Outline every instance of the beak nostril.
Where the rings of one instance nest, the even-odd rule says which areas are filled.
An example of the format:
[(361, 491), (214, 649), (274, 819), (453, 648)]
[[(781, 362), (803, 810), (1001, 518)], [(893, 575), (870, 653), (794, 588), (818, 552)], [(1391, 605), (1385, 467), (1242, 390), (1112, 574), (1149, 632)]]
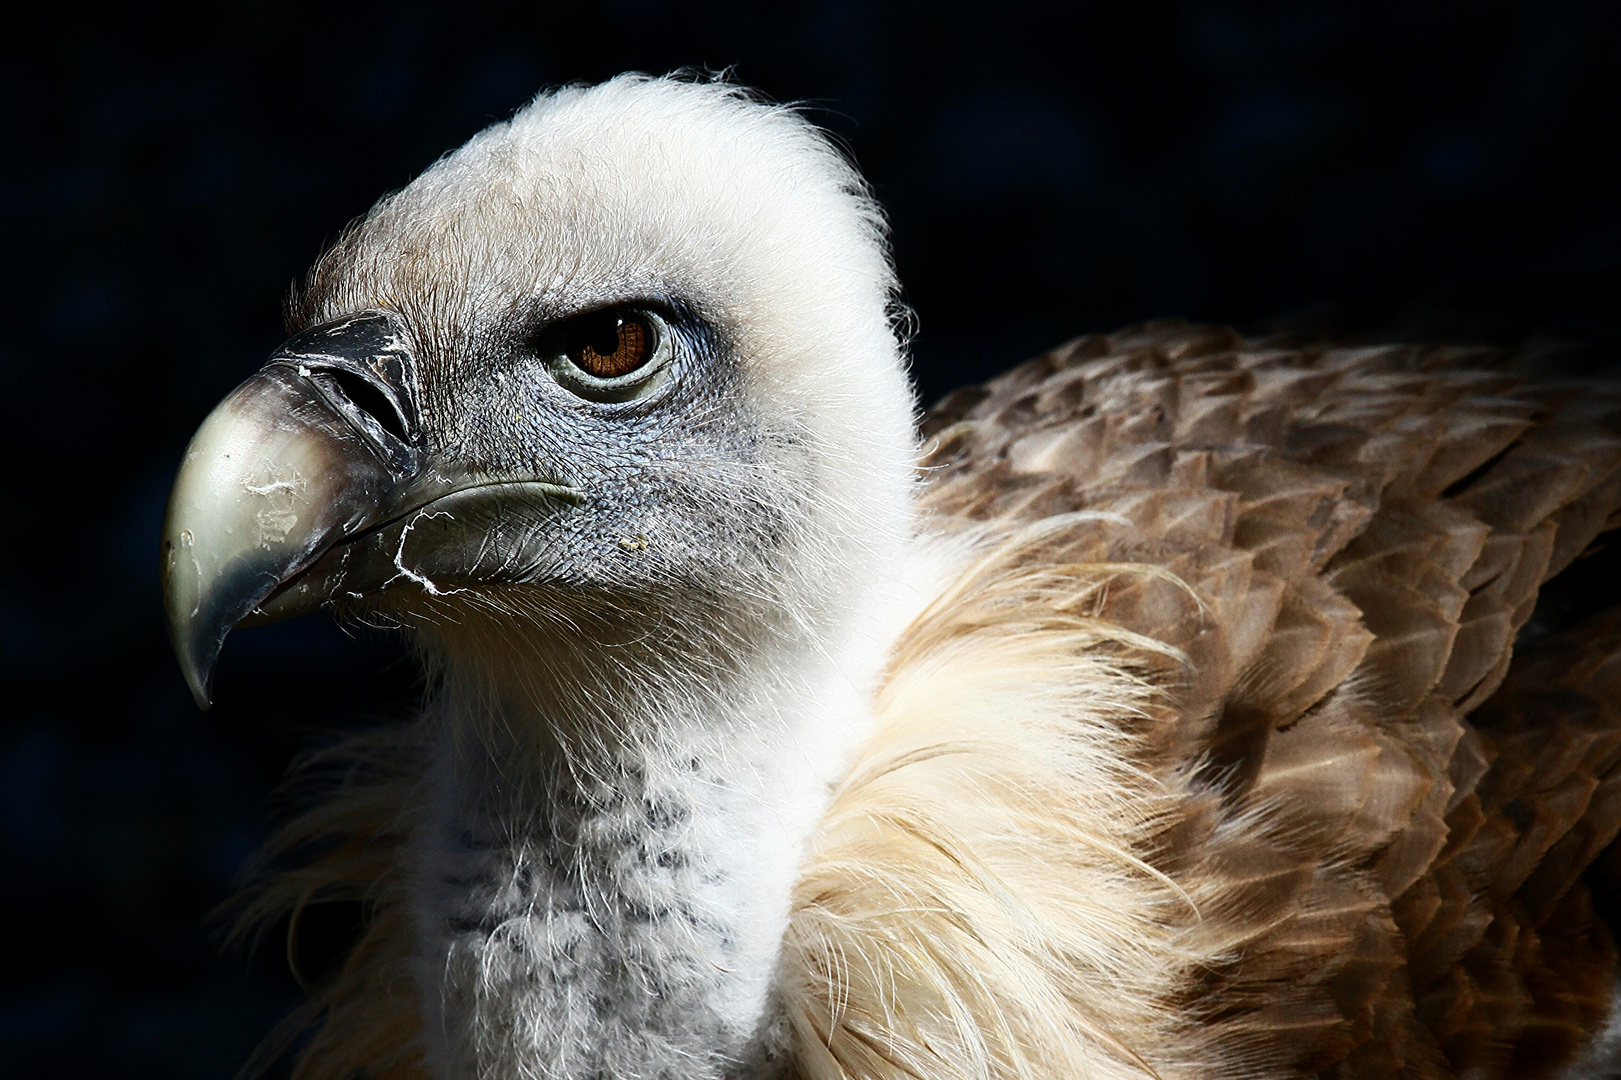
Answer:
[(340, 369), (330, 369), (324, 373), (338, 386), (356, 409), (369, 416), (384, 430), (402, 442), (406, 441), (405, 423), (391, 400), (376, 386), (368, 380), (353, 372)]

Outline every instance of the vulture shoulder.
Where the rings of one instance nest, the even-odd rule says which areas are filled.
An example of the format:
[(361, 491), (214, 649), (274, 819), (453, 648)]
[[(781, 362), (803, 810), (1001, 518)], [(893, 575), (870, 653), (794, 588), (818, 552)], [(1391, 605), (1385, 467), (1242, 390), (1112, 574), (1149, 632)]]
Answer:
[[(1612, 843), (1621, 827), (1621, 608), (1564, 625), (1544, 589), (1591, 609), (1582, 561), (1621, 518), (1621, 398), (1599, 387), (1525, 381), (1507, 352), (1422, 346), (1327, 348), (1178, 323), (1159, 323), (1068, 343), (984, 385), (954, 392), (923, 418), (921, 583), (872, 704), (875, 729), (834, 791), (797, 885), (778, 978), (801, 1077), (850, 1077), (1522, 1077), (1557, 1074), (1610, 1018), (1616, 949), (1598, 908), (1621, 866)], [(285, 1033), (320, 1022), (298, 1066), (302, 1077), (420, 1076), (401, 852), (424, 760), (411, 730), (388, 730), (331, 753), (348, 764), (327, 798), (277, 838), (279, 868), (250, 893), (245, 926), (333, 897), (364, 901), (370, 918), (359, 942)]]

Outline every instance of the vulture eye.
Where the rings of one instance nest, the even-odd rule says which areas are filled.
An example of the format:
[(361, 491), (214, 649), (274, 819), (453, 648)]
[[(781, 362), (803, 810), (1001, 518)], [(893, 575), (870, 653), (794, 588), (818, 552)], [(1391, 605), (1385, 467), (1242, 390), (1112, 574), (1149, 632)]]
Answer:
[(630, 373), (645, 365), (652, 355), (655, 342), (654, 331), (648, 319), (640, 313), (610, 309), (581, 317), (571, 322), (567, 342), (567, 355), (574, 364), (592, 376), (602, 379), (614, 379)]
[(605, 401), (624, 401), (645, 395), (659, 383), (654, 379), (672, 352), (671, 330), (665, 320), (652, 311), (641, 307), (619, 306), (581, 314), (551, 327), (547, 335), (552, 343), (544, 352), (550, 354), (553, 374), (567, 388), (587, 398)]

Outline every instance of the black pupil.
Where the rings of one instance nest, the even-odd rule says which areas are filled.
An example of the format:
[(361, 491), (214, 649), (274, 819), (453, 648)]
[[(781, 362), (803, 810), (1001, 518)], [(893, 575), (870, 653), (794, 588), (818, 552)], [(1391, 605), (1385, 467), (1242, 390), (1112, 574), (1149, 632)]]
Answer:
[(612, 356), (620, 347), (620, 329), (624, 318), (616, 313), (608, 312), (581, 321), (576, 331), (576, 339), (570, 352), (583, 351), (586, 347), (604, 357)]

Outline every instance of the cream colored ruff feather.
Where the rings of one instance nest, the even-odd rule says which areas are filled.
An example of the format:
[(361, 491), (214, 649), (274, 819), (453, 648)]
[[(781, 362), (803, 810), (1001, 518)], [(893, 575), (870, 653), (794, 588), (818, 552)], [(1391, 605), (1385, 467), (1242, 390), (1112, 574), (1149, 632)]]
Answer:
[[(1619, 860), (1601, 857), (1621, 828), (1621, 619), (1526, 633), (1541, 585), (1576, 563), (1621, 508), (1621, 407), (1608, 391), (1522, 382), (1511, 354), (1422, 346), (1342, 348), (1169, 322), (1077, 341), (935, 407), (915, 444), (879, 216), (850, 167), (801, 118), (723, 85), (624, 78), (542, 97), (383, 202), (318, 264), (299, 305), (301, 328), (381, 309), (409, 328), (424, 446), (510, 472), (516, 460), (564, 461), (584, 501), (557, 521), (541, 576), (480, 587), (409, 562), (404, 532), (386, 590), (332, 603), (396, 619), (414, 632), (438, 687), (419, 721), (373, 732), (312, 758), (310, 809), (275, 837), (245, 902), (244, 933), (324, 900), (363, 900), (369, 917), (361, 940), (264, 1053), (311, 1029), (298, 1077), (969, 1079), (1547, 1076), (1584, 1055), (1601, 1070), (1616, 950), (1593, 905)], [(515, 327), (655, 298), (702, 329), (642, 405), (596, 408), (540, 383), (558, 418), (530, 427)]]

